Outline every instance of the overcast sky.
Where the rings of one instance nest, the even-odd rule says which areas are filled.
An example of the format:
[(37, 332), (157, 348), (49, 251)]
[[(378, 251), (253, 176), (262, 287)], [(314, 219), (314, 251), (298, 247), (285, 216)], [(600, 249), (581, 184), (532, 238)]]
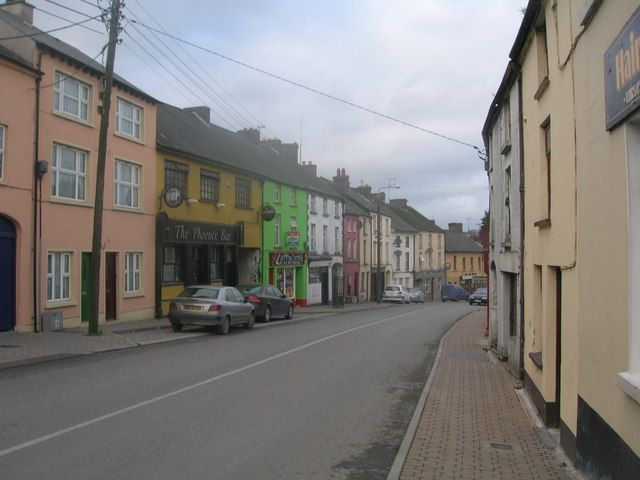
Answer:
[[(213, 111), (212, 122), (232, 130), (260, 125), (263, 136), (302, 143), (302, 160), (316, 162), (320, 174), (331, 179), (339, 167), (345, 168), (353, 186), (368, 182), (375, 191), (390, 181), (401, 188), (392, 190), (390, 198), (407, 198), (410, 204), (443, 227), (454, 220), (475, 229), (488, 205), (487, 178), (475, 149), (384, 119), (304, 90), (210, 54), (160, 36), (164, 46), (147, 29), (128, 22), (135, 19), (193, 43), (315, 89), (464, 142), (482, 147), (481, 129), (490, 104), (505, 69), (526, 0), (319, 0), (233, 0), (126, 0), (123, 41), (116, 53), (116, 72), (161, 101), (181, 107), (208, 104)], [(78, 26), (52, 34), (94, 56), (106, 42), (106, 36)], [(85, 18), (45, 0), (29, 0), (36, 8), (34, 25), (45, 30), (65, 25), (64, 21), (43, 12), (47, 11), (77, 22)], [(56, 0), (85, 14), (96, 15), (99, 11), (83, 0)], [(191, 67), (190, 72), (170, 53), (169, 48)], [(85, 25), (104, 32), (102, 24), (92, 21)], [(209, 85), (201, 90), (195, 83)]]

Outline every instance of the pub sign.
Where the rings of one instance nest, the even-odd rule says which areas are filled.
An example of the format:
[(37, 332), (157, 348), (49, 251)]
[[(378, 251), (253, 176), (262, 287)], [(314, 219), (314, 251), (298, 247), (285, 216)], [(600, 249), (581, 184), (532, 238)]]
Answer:
[(604, 56), (606, 129), (610, 130), (620, 123), (640, 106), (640, 7), (634, 13), (606, 52)]
[(305, 252), (270, 252), (270, 266), (287, 266), (302, 265), (306, 263), (307, 257)]

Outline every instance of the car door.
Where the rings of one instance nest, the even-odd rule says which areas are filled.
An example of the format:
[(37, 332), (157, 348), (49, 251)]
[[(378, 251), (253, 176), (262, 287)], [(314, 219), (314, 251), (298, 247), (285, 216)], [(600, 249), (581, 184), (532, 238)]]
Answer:
[(243, 295), (237, 290), (237, 289), (234, 288), (230, 289), (234, 292), (236, 299), (237, 304), (236, 306), (238, 313), (237, 317), (238, 322), (244, 323), (249, 320), (250, 313), (253, 308), (252, 304), (244, 299)]
[(276, 289), (270, 285), (265, 288), (265, 296), (268, 302), (271, 306), (272, 315), (280, 315), (282, 312), (282, 300), (276, 293)]
[(230, 323), (233, 324), (237, 323), (238, 319), (238, 315), (239, 313), (237, 307), (237, 301), (233, 289), (227, 288), (225, 291), (225, 302), (227, 309), (229, 315), (231, 320)]
[(284, 315), (288, 312), (289, 300), (288, 298), (283, 298), (283, 293), (279, 289), (275, 287), (271, 287), (273, 291), (274, 302), (276, 302), (278, 308), (277, 313), (279, 315)]

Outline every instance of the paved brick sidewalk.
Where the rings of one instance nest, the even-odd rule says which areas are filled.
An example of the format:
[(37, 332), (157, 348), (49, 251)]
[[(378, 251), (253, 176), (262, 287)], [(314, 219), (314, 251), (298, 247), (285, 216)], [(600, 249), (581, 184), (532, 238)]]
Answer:
[(412, 443), (400, 475), (401, 480), (432, 479), (489, 479), (493, 480), (530, 479), (566, 479), (570, 478), (537, 435), (514, 390), (516, 381), (499, 362), (495, 363), (480, 345), (485, 319), (485, 311), (480, 311), (461, 320), (444, 340), (439, 363)]

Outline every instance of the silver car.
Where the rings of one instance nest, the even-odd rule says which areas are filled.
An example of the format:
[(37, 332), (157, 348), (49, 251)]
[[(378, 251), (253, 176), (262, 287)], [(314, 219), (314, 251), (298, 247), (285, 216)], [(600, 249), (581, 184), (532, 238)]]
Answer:
[(403, 286), (397, 285), (390, 285), (386, 286), (382, 296), (382, 301), (385, 302), (406, 303), (410, 303), (411, 301), (409, 293)]
[(202, 326), (215, 326), (220, 334), (226, 335), (232, 325), (240, 324), (249, 330), (254, 327), (256, 315), (254, 307), (251, 303), (246, 301), (242, 294), (235, 288), (226, 286), (220, 287), (215, 287), (207, 285), (196, 285), (188, 287), (174, 300), (170, 303), (169, 320), (174, 331), (178, 332), (182, 330), (185, 325)]
[(409, 291), (411, 302), (414, 302), (425, 303), (426, 299), (426, 296), (424, 292), (420, 289), (416, 287), (412, 288), (410, 288)]

